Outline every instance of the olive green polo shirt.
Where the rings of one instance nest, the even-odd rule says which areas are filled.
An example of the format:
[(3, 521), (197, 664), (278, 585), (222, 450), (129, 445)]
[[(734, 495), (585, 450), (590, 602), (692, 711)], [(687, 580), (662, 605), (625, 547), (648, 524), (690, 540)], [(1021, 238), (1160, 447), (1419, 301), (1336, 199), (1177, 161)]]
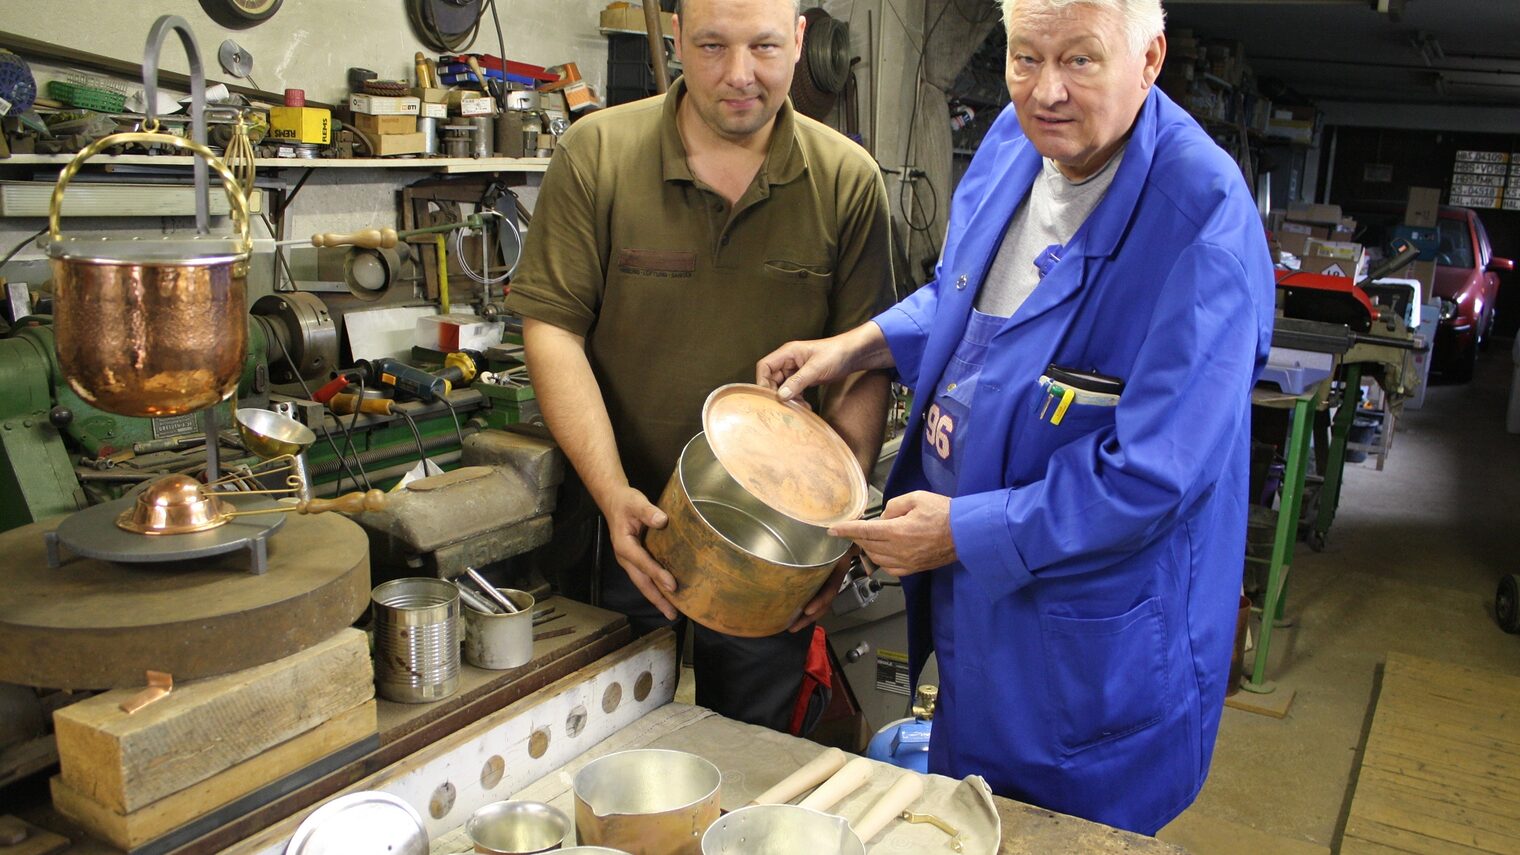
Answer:
[(710, 390), (730, 382), (753, 382), (756, 361), (786, 341), (830, 336), (866, 322), (890, 303), (889, 208), (878, 166), (861, 147), (824, 125), (795, 113), (789, 101), (778, 114), (768, 153), (754, 181), (735, 206), (693, 176), (675, 120), (685, 82), (677, 81), (666, 94), (582, 117), (563, 137), (544, 178), (506, 305), (509, 311), (586, 336), (588, 357), (606, 403), (630, 483), (655, 501), (686, 442), (701, 429), (701, 407)]

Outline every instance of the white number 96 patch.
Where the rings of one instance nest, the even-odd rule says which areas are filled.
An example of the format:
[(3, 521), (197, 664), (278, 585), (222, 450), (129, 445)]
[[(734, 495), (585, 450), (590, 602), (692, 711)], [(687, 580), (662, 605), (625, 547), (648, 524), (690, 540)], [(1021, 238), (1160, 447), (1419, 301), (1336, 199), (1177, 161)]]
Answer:
[(942, 460), (948, 460), (951, 454), (952, 446), (952, 436), (954, 429), (954, 421), (950, 414), (942, 413), (938, 404), (933, 404), (925, 417), (925, 440), (935, 451)]

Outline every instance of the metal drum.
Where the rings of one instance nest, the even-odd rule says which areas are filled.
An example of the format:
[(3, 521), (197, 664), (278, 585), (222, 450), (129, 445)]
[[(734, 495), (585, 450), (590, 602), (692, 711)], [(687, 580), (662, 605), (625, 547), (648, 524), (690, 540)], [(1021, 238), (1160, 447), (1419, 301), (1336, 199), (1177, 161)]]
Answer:
[(375, 653), (375, 678), (379, 695), (390, 700), (405, 703), (425, 703), (440, 700), (452, 694), (458, 688), (460, 668), (459, 596), (454, 584), (435, 578), (403, 578), (381, 584), (373, 590)]

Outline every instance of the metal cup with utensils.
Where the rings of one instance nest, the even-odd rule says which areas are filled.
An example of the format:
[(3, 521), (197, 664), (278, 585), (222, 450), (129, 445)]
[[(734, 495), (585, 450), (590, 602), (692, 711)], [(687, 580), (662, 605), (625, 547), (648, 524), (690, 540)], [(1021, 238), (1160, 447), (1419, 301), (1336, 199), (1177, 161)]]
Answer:
[(241, 408), (235, 411), (234, 418), (239, 436), (247, 449), (265, 461), (284, 455), (292, 455), (302, 486), (299, 496), (302, 500), (312, 499), (311, 480), (305, 451), (315, 442), (315, 434), (310, 428), (287, 415), (271, 410), (252, 408)]

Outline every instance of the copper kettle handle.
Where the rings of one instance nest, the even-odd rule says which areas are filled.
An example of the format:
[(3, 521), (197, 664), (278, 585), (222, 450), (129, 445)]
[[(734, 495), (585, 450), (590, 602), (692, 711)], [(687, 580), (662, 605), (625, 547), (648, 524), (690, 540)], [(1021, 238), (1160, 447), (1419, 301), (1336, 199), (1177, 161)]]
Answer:
[(204, 159), (221, 179), (229, 200), (231, 216), (239, 238), (239, 252), (249, 252), (252, 246), (247, 199), (243, 194), (236, 178), (226, 164), (207, 147), (193, 141), (169, 134), (152, 132), (130, 132), (114, 134), (101, 138), (80, 151), (62, 170), (52, 193), (49, 210), (50, 239), (56, 241), (62, 238), (60, 219), (63, 198), (66, 187), (88, 159), (113, 146), (134, 143), (166, 145), (185, 150)]

